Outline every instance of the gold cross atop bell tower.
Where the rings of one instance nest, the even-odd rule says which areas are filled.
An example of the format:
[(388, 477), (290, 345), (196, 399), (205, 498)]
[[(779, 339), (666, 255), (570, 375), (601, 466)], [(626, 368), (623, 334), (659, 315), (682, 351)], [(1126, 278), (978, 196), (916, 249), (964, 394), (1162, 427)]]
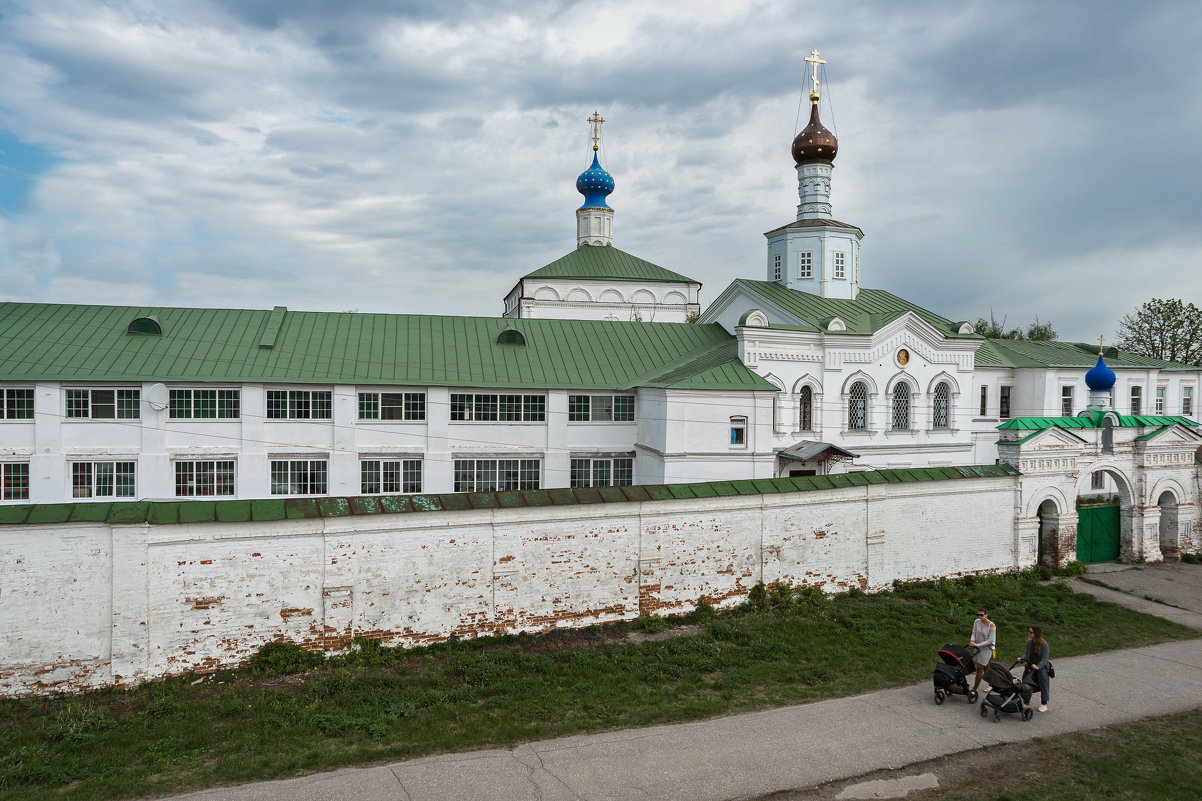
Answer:
[(813, 65), (811, 79), (813, 86), (810, 98), (813, 103), (819, 101), (819, 81), (817, 75), (818, 66), (826, 63), (826, 61), (819, 58), (819, 50), (813, 49), (809, 57), (803, 60)]
[(599, 113), (595, 110), (593, 115), (586, 120), (592, 124), (594, 129), (593, 134), (593, 150), (598, 152), (599, 130), (599, 126), (606, 121), (600, 117)]

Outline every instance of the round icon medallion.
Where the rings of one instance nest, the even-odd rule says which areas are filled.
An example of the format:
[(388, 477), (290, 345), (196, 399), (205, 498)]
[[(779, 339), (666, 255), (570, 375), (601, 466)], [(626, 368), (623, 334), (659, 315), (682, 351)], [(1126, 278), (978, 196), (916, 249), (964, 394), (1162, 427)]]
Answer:
[(896, 360), (899, 366), (904, 367), (907, 365), (910, 359), (910, 355), (907, 349), (903, 348), (897, 351)]

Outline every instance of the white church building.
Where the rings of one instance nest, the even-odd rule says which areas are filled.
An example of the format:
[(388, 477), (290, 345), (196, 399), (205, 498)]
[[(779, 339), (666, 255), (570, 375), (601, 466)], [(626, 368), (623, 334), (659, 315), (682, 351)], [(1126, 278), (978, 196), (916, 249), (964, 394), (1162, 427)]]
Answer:
[[(518, 278), (498, 318), (304, 311), (0, 303), (0, 505), (79, 501), (468, 492), (624, 485), (821, 474), (863, 469), (994, 464), (999, 458), (999, 426), (1012, 420), (1075, 416), (1087, 406), (1085, 375), (1099, 358), (1094, 345), (985, 339), (966, 321), (951, 320), (883, 290), (868, 288), (877, 256), (861, 249), (862, 229), (833, 217), (832, 176), (839, 143), (819, 120), (816, 82), (810, 121), (791, 143), (800, 196), (794, 220), (768, 230), (765, 274), (737, 278), (702, 310), (699, 282), (614, 247), (613, 177), (595, 159), (576, 182), (585, 202), (577, 212), (577, 247), (562, 258)], [(1200, 369), (1107, 349), (1102, 353), (1115, 374), (1112, 402), (1118, 424), (1139, 431), (1195, 425)]]

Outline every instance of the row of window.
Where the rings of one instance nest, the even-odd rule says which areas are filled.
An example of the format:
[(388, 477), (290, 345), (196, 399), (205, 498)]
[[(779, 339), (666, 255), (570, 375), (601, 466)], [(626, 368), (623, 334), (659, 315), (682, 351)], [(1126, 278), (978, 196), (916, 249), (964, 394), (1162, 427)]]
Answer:
[[(847, 415), (848, 431), (864, 431), (869, 429), (868, 385), (864, 382), (856, 382), (849, 388)], [(913, 428), (911, 389), (906, 383), (898, 383), (891, 392), (890, 415), (890, 429), (895, 430), (909, 430)], [(935, 429), (949, 429), (951, 424), (950, 409), (951, 390), (948, 382), (941, 382), (936, 385), (931, 398), (931, 427)]]
[[(542, 460), (481, 458), (454, 460), (454, 492), (497, 491), (539, 489), (542, 483)], [(71, 462), (72, 498), (136, 499), (136, 461), (114, 461)], [(233, 497), (236, 493), (236, 460), (187, 460), (174, 463), (175, 496), (183, 498), (202, 497)], [(423, 459), (365, 459), (360, 461), (360, 493), (365, 494), (409, 494), (423, 492)], [(270, 461), (270, 495), (328, 495), (328, 461), (324, 459), (289, 459)], [(571, 458), (570, 487), (629, 486), (633, 484), (633, 459), (621, 457)], [(0, 501), (28, 500), (30, 487), (28, 463), (0, 463)]]
[[(797, 253), (798, 261), (798, 271), (797, 278), (802, 279), (808, 279), (813, 277), (813, 251), (802, 251)], [(833, 278), (837, 280), (846, 279), (846, 253), (841, 251), (833, 253)], [(773, 254), (773, 281), (782, 281), (783, 273), (782, 254)]]
[[(450, 397), (450, 420), (456, 421), (503, 422), (546, 422), (546, 395), (485, 393), (452, 393)], [(66, 389), (66, 418), (71, 419), (138, 419), (140, 415), (140, 389)], [(170, 419), (238, 419), (241, 414), (240, 389), (172, 389), (169, 393), (168, 409)], [(332, 390), (269, 390), (266, 394), (266, 418), (276, 420), (332, 420)], [(358, 396), (358, 420), (425, 421), (427, 417), (426, 393), (422, 392), (360, 392)], [(635, 418), (635, 399), (633, 395), (568, 395), (569, 422), (633, 422)], [(34, 402), (33, 388), (0, 389), (0, 419), (32, 419)]]

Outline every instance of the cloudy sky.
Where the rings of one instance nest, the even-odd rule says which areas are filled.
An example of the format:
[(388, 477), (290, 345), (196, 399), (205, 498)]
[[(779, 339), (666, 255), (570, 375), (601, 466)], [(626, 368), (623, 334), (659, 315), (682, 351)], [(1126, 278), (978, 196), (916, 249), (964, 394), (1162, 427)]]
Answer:
[(796, 177), (788, 151), (808, 81), (803, 57), (816, 47), (826, 60), (822, 115), (841, 140), (832, 193), (835, 217), (863, 227), (862, 279), (954, 319), (1007, 315), (1010, 325), (1050, 319), (1065, 339), (1111, 336), (1117, 318), (1151, 296), (1202, 300), (1202, 62), (1202, 14), (1189, 2), (678, 2), (376, 2), (372, 0), (0, 1), (0, 300), (500, 315), (503, 296), (520, 276), (574, 249), (575, 178), (591, 160), (588, 115), (596, 108), (604, 117), (602, 162), (615, 178), (615, 246), (701, 281), (704, 304), (736, 277), (765, 277), (764, 232), (795, 219)]

